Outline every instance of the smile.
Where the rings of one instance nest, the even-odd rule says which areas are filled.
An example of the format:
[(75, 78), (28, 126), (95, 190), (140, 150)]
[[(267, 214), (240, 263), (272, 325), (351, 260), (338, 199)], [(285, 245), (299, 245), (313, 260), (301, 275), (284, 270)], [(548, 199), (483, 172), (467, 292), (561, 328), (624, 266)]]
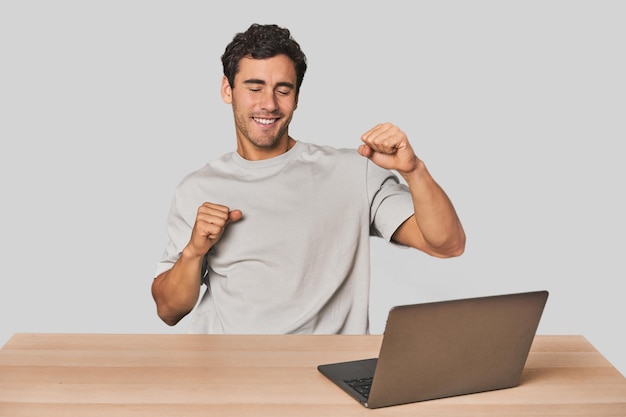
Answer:
[(269, 125), (274, 123), (279, 119), (270, 118), (272, 119), (264, 118), (254, 118), (252, 119), (258, 123), (265, 125)]

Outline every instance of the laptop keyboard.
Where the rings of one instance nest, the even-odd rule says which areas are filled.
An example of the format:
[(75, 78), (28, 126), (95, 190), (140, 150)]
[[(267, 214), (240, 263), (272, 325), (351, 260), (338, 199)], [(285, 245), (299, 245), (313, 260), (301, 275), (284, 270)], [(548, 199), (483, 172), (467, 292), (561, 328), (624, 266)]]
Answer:
[(364, 378), (359, 378), (347, 380), (343, 381), (347, 384), (366, 398), (368, 399), (373, 377), (366, 377)]

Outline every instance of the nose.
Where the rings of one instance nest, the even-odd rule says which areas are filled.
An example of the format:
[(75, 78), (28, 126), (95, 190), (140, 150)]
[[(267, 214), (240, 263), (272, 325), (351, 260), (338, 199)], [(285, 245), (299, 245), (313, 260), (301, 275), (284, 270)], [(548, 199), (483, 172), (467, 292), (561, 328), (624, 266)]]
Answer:
[(278, 108), (278, 103), (274, 91), (268, 89), (263, 92), (260, 103), (262, 110), (270, 112), (275, 112)]

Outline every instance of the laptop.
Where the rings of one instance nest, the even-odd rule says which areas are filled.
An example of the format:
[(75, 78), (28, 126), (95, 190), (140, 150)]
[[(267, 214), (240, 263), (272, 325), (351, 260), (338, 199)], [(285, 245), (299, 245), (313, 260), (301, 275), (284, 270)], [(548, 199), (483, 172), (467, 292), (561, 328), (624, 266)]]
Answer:
[(548, 291), (527, 292), (442, 301), (393, 307), (389, 312), (378, 358), (374, 358), (318, 365), (316, 369), (367, 408), (377, 408), (514, 387), (518, 385), (548, 297)]

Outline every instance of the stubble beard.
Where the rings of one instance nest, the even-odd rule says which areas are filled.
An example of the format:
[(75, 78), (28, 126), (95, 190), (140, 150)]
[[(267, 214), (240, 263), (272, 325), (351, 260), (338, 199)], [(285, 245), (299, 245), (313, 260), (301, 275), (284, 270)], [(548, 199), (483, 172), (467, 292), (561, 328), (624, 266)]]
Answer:
[[(264, 134), (254, 134), (250, 131), (253, 129), (248, 129), (245, 121), (250, 120), (241, 117), (239, 121), (240, 131), (243, 137), (251, 144), (257, 148), (262, 149), (274, 149), (283, 137), (287, 135), (288, 128), (290, 120), (281, 119), (277, 124), (280, 124), (278, 130), (274, 135), (267, 132)], [(250, 124), (253, 124), (257, 122), (251, 121)]]

